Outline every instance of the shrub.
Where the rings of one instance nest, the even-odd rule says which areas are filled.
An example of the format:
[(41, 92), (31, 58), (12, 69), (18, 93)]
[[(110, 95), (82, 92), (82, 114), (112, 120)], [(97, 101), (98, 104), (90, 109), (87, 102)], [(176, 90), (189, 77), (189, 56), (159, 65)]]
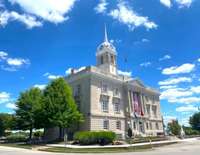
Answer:
[(27, 139), (27, 137), (23, 134), (12, 134), (6, 137), (6, 141), (9, 143), (21, 142), (25, 142)]
[(190, 127), (183, 127), (184, 131), (186, 135), (199, 135), (200, 133), (199, 131), (195, 130)]
[(43, 136), (43, 132), (41, 131), (36, 131), (36, 133), (35, 131), (33, 135), (34, 137), (35, 138), (41, 138)]
[(79, 144), (84, 145), (88, 145), (97, 144), (104, 145), (112, 143), (115, 139), (116, 138), (116, 134), (114, 132), (108, 131), (82, 131), (84, 132), (79, 132), (75, 133), (74, 137), (74, 141), (75, 140), (79, 142)]

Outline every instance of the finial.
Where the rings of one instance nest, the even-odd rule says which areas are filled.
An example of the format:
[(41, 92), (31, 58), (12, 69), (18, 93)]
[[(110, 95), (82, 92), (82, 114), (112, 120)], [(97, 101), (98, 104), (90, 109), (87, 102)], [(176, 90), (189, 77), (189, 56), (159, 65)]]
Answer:
[(108, 42), (107, 30), (106, 25), (105, 23), (105, 31), (104, 38), (104, 42)]

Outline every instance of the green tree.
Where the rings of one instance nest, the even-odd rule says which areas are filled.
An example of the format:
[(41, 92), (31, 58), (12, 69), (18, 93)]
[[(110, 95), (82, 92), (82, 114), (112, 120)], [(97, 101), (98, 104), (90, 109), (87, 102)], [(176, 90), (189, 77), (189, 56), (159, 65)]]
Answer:
[(168, 124), (167, 128), (169, 133), (171, 133), (175, 135), (180, 135), (181, 130), (181, 126), (179, 125), (178, 120), (173, 120), (172, 122), (168, 123)]
[(64, 129), (68, 129), (72, 127), (77, 123), (83, 121), (83, 117), (81, 113), (77, 110), (77, 105), (76, 105), (73, 97), (71, 88), (70, 87), (63, 78), (58, 78), (53, 81), (48, 85), (44, 91), (44, 108), (45, 120), (46, 128), (51, 127), (56, 127), (56, 126), (60, 128), (60, 139), (63, 138), (61, 134), (61, 130)]
[(194, 114), (190, 117), (189, 122), (193, 129), (196, 130), (200, 131), (200, 112), (198, 112)]
[(186, 135), (199, 135), (200, 133), (198, 130), (195, 130), (191, 127), (189, 127), (183, 126), (183, 129)]
[(16, 125), (15, 116), (11, 114), (4, 113), (0, 113), (0, 128), (1, 132), (0, 130), (0, 136), (4, 135), (5, 134), (5, 130), (10, 130), (15, 129)]
[(2, 118), (0, 116), (0, 137), (4, 135), (4, 130), (5, 132), (4, 127), (4, 126)]
[(24, 130), (30, 130), (29, 137), (30, 141), (32, 138), (32, 132), (34, 128), (40, 128), (40, 125), (42, 113), (42, 93), (40, 89), (36, 88), (33, 88), (21, 93), (16, 103), (17, 108), (16, 113), (17, 123), (18, 128)]

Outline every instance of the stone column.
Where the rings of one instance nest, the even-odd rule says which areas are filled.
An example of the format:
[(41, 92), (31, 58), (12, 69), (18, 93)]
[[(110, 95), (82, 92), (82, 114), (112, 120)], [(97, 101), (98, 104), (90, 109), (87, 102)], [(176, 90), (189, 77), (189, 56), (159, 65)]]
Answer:
[(145, 116), (146, 114), (145, 108), (146, 110), (145, 105), (143, 97), (143, 94), (141, 92), (140, 96), (141, 104), (143, 113), (144, 113)]
[[(131, 107), (132, 103), (132, 93), (129, 89), (128, 92), (128, 105), (127, 110), (128, 116), (125, 117), (128, 117), (128, 121), (130, 121), (130, 123), (131, 129), (133, 125), (132, 119), (131, 115), (132, 117), (131, 112), (132, 114), (132, 107), (131, 109), (132, 105)], [(127, 123), (128, 123), (128, 122), (127, 121)]]

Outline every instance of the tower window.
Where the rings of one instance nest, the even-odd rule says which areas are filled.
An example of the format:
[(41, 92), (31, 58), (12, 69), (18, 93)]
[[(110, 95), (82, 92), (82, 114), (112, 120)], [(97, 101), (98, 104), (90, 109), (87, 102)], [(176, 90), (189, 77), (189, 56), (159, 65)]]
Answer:
[(115, 64), (114, 57), (115, 56), (111, 55), (111, 63), (114, 64)]
[(102, 54), (101, 59), (101, 64), (103, 64), (104, 63), (104, 59)]

